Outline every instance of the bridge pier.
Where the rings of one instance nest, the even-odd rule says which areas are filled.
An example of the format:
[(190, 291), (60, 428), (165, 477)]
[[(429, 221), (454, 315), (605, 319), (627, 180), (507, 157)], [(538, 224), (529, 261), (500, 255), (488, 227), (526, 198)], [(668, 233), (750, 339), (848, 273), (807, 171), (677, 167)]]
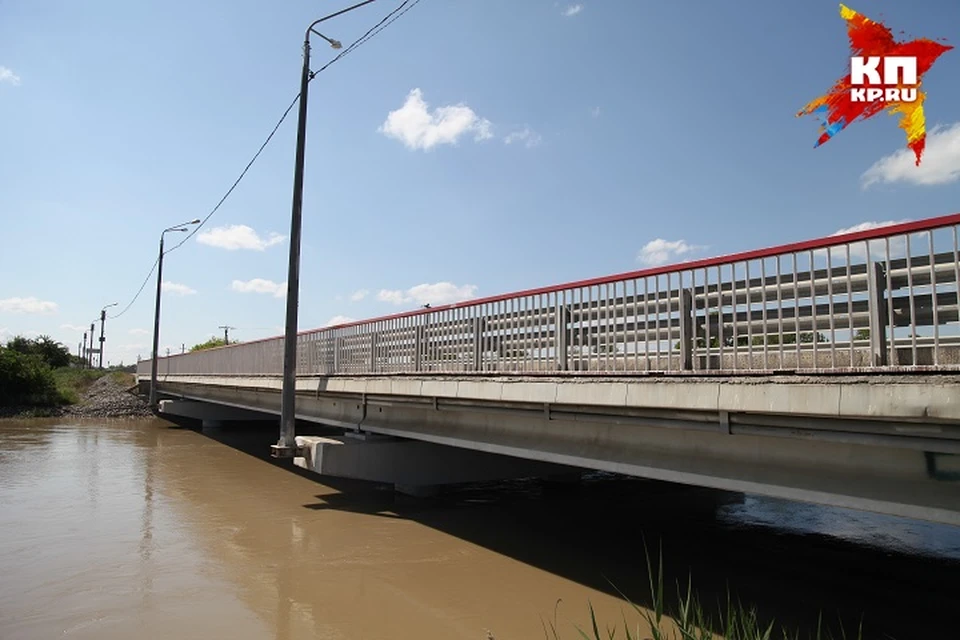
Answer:
[(294, 464), (323, 475), (392, 484), (397, 492), (417, 497), (429, 497), (438, 493), (442, 485), (490, 481), (526, 477), (579, 477), (579, 472), (567, 466), (389, 436), (349, 432), (342, 436), (296, 436), (297, 446), (305, 455), (294, 458)]
[(159, 404), (159, 412), (161, 416), (167, 416), (173, 418), (187, 418), (201, 421), (202, 429), (215, 428), (222, 428), (226, 423), (272, 420), (277, 419), (273, 415), (252, 410), (189, 400), (161, 400)]

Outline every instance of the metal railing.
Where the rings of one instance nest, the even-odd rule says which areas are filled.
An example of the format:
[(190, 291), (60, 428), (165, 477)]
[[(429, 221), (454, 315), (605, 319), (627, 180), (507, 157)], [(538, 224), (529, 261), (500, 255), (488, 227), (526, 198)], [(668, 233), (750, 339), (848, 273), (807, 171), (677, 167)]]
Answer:
[[(527, 374), (716, 373), (883, 371), (913, 369), (960, 370), (960, 321), (958, 307), (960, 213), (772, 248), (522, 292), (303, 332), (298, 337), (298, 375), (437, 373)], [(160, 374), (280, 375), (282, 368), (283, 337), (161, 358)], [(149, 371), (149, 361), (142, 361), (139, 372)]]

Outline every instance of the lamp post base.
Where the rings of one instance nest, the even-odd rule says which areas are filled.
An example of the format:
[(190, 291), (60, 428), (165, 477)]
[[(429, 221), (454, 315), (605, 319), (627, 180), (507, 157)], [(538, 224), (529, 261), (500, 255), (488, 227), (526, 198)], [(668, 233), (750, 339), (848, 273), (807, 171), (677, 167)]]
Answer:
[(303, 447), (295, 445), (291, 446), (279, 444), (271, 445), (271, 457), (282, 459), (290, 459), (303, 456)]

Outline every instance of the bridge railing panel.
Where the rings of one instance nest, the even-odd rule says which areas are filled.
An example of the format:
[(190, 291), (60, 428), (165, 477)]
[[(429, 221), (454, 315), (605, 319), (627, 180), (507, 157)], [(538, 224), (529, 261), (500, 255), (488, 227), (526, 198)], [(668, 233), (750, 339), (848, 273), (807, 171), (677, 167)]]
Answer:
[[(300, 375), (427, 373), (499, 374), (510, 373), (723, 373), (789, 371), (896, 370), (907, 368), (960, 369), (958, 214), (763, 250), (647, 270), (304, 332), (298, 337), (297, 370)], [(163, 358), (159, 374), (279, 375), (282, 370), (282, 337)], [(138, 372), (149, 373), (149, 361), (141, 361)]]

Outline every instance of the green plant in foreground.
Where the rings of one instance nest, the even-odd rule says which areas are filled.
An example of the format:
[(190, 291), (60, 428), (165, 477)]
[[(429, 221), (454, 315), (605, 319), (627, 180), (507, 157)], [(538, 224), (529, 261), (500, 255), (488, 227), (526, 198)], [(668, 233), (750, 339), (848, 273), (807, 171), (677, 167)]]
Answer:
[[(660, 552), (657, 570), (653, 570), (645, 541), (644, 543), (652, 608), (647, 609), (634, 604), (617, 588), (619, 594), (651, 629), (648, 636), (643, 635), (639, 623), (632, 627), (627, 619), (626, 613), (622, 612), (622, 627), (606, 627), (602, 635), (592, 604), (588, 602), (591, 628), (587, 631), (575, 626), (581, 640), (615, 640), (620, 629), (625, 640), (711, 640), (715, 638), (725, 640), (801, 640), (800, 631), (781, 628), (779, 635), (775, 635), (776, 623), (772, 620), (765, 626), (754, 607), (745, 607), (739, 600), (735, 600), (728, 591), (726, 605), (720, 609), (718, 624), (714, 625), (702, 603), (693, 589), (692, 576), (688, 576), (686, 590), (677, 584), (678, 605), (675, 612), (668, 618), (665, 608), (662, 548)], [(555, 606), (553, 622), (541, 622), (546, 640), (562, 640), (556, 625), (557, 613), (561, 600)], [(819, 620), (813, 640), (835, 640), (831, 633), (822, 631), (822, 615)], [(862, 636), (862, 620), (854, 639), (860, 640)], [(841, 640), (847, 640), (846, 630), (840, 625)]]

